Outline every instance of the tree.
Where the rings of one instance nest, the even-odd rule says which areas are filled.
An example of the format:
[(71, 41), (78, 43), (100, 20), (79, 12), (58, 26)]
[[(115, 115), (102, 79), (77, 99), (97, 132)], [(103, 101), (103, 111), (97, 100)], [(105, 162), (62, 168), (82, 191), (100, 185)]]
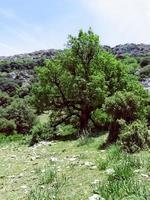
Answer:
[(108, 144), (111, 143), (115, 142), (117, 140), (121, 130), (121, 125), (119, 122), (119, 120), (124, 120), (128, 125), (134, 121), (139, 120), (137, 119), (143, 120), (146, 116), (145, 102), (143, 97), (136, 94), (132, 92), (122, 91), (118, 91), (113, 95), (111, 96), (106, 98), (105, 103), (105, 108), (107, 112), (108, 113), (112, 116), (112, 120), (109, 132), (109, 134), (107, 142)]
[(34, 98), (35, 103), (39, 111), (48, 110), (54, 111), (55, 115), (54, 121), (52, 124), (53, 128), (62, 123), (69, 123), (74, 117), (76, 120), (76, 125), (79, 129), (79, 134), (87, 132), (90, 119), (93, 122), (92, 113), (98, 108), (102, 108), (106, 98), (113, 95), (115, 92), (123, 90), (129, 88), (129, 90), (133, 90), (132, 87), (128, 83), (131, 79), (135, 78), (133, 74), (130, 74), (129, 68), (124, 64), (117, 60), (114, 56), (103, 50), (99, 43), (99, 37), (93, 33), (91, 29), (86, 33), (80, 30), (77, 37), (69, 36), (69, 38), (66, 49), (58, 54), (54, 59), (50, 60), (45, 63), (45, 67), (39, 68), (37, 70), (39, 77), (39, 83), (33, 88)]
[(33, 125), (34, 124), (35, 116), (34, 110), (30, 105), (27, 100), (28, 99), (15, 98), (10, 105), (6, 107), (5, 112), (3, 117), (10, 121), (12, 120), (14, 121), (16, 125), (16, 129), (17, 133), (25, 134), (29, 133), (29, 132)]

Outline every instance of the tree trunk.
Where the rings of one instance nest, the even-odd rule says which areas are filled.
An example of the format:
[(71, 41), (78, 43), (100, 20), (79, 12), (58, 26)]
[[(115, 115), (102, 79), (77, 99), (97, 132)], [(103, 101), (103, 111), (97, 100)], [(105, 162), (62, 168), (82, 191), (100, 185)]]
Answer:
[(118, 122), (114, 121), (115, 122), (112, 122), (110, 126), (109, 133), (107, 141), (109, 144), (116, 142), (116, 141), (118, 138), (119, 133), (120, 129), (120, 124), (119, 126)]
[(80, 122), (80, 126), (79, 133), (80, 135), (84, 133), (87, 133), (89, 118), (90, 120), (91, 109), (89, 105), (85, 105), (81, 112)]

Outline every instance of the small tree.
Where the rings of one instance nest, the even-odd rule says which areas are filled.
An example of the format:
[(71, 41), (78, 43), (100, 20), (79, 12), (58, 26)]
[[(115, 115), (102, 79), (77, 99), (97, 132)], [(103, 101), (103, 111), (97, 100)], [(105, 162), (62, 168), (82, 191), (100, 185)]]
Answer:
[(92, 114), (97, 108), (101, 109), (105, 101), (106, 97), (111, 96), (117, 91), (121, 91), (128, 88), (132, 91), (132, 85), (128, 84), (129, 81), (135, 77), (129, 73), (129, 68), (120, 62), (121, 61), (116, 60), (114, 56), (103, 50), (99, 43), (99, 37), (90, 30), (86, 33), (81, 30), (76, 38), (69, 35), (69, 38), (66, 49), (58, 54), (54, 59), (46, 62), (45, 67), (39, 68), (37, 70), (39, 77), (39, 84), (33, 88), (34, 98), (35, 103), (39, 111), (46, 110), (50, 110), (54, 111), (56, 116), (54, 121), (52, 124), (54, 128), (61, 123), (68, 123), (74, 117), (76, 120), (76, 125), (79, 129), (79, 135), (87, 131), (89, 122), (92, 118)]
[(16, 98), (5, 110), (5, 112), (4, 117), (9, 120), (13, 120), (14, 121), (16, 125), (16, 129), (17, 133), (20, 133), (25, 134), (29, 133), (29, 132), (32, 127), (34, 123), (35, 117), (35, 113), (34, 109), (30, 106), (26, 99)]
[[(105, 108), (108, 113), (112, 116), (112, 121), (110, 126), (108, 140), (107, 142), (110, 143), (115, 142), (118, 138), (121, 128), (119, 121), (119, 120), (123, 120), (122, 119), (128, 124), (138, 119), (144, 120), (142, 119), (145, 118), (146, 115), (145, 102), (143, 97), (136, 94), (132, 91), (133, 92), (121, 91), (117, 91), (115, 94), (110, 97), (107, 97), (105, 103)], [(144, 95), (144, 91), (143, 89), (143, 93)]]

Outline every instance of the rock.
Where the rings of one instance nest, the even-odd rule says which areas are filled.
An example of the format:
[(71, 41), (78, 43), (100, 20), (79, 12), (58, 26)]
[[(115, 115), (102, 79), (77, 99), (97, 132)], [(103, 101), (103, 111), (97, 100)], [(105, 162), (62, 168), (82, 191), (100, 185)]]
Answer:
[(150, 178), (150, 176), (147, 174), (141, 174), (142, 177), (146, 178)]
[(58, 162), (58, 159), (56, 157), (52, 157), (51, 156), (50, 161), (54, 162)]
[(87, 161), (84, 163), (85, 166), (90, 167), (95, 166), (94, 163)]
[(67, 159), (72, 162), (77, 160), (77, 158), (72, 157), (72, 158)]
[(25, 185), (20, 186), (21, 189), (25, 189), (29, 188)]
[(116, 173), (115, 172), (115, 170), (111, 168), (108, 169), (107, 168), (105, 172), (109, 175)]
[(90, 184), (95, 185), (96, 185), (100, 183), (100, 180), (97, 179), (95, 180)]
[(21, 172), (18, 176), (18, 178), (20, 178), (24, 176), (23, 172), (22, 174)]
[(105, 200), (105, 199), (101, 197), (101, 196), (97, 194), (93, 194), (91, 197), (90, 196), (88, 200)]
[(92, 170), (97, 169), (97, 166), (93, 165), (95, 166), (91, 166), (90, 169)]
[(8, 176), (8, 178), (14, 179), (15, 177), (15, 175), (11, 175), (13, 176)]
[(15, 155), (11, 155), (11, 158), (16, 159), (18, 157)]

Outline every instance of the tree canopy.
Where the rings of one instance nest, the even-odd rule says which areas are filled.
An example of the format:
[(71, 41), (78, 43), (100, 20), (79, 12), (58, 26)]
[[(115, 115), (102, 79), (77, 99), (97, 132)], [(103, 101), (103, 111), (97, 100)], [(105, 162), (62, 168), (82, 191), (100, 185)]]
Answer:
[[(100, 46), (99, 36), (93, 33), (93, 32), (90, 28), (87, 33), (80, 30), (77, 37), (69, 36), (67, 45), (65, 49), (57, 54), (54, 59), (46, 61), (45, 66), (37, 69), (37, 71), (39, 78), (39, 83), (34, 86), (33, 91), (35, 104), (39, 112), (46, 110), (52, 110), (54, 119), (51, 126), (55, 127), (62, 123), (73, 123), (78, 129), (78, 133), (81, 134), (87, 131), (89, 126), (90, 121), (94, 123), (92, 115), (96, 110), (103, 108), (107, 99), (107, 105), (109, 101), (108, 99), (111, 97), (110, 102), (113, 106), (113, 102), (116, 97), (121, 107), (123, 105), (120, 103), (121, 99), (125, 101), (133, 95), (140, 95), (140, 100), (146, 93), (134, 74), (133, 76), (133, 68), (116, 59), (115, 56), (105, 51), (101, 45)], [(118, 96), (118, 91), (123, 92), (128, 92), (126, 98), (122, 98)], [(116, 109), (109, 114), (111, 114), (118, 111)], [(119, 114), (120, 119), (124, 111)], [(134, 106), (139, 108), (139, 104)], [(138, 101), (139, 97), (135, 97)], [(112, 106), (109, 110), (113, 110)]]

